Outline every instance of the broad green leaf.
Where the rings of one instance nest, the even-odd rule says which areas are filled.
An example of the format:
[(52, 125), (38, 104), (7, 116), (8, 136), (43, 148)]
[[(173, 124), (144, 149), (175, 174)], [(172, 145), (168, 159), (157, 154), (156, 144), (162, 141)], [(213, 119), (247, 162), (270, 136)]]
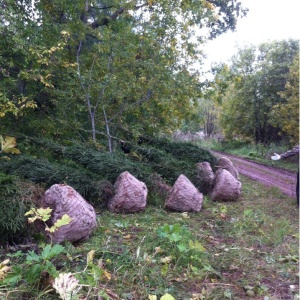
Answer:
[(37, 255), (34, 251), (29, 251), (27, 255), (26, 261), (29, 262), (31, 262), (36, 261), (36, 262), (41, 260), (41, 257)]
[(183, 252), (187, 250), (187, 247), (183, 244), (178, 244), (177, 247), (181, 253), (182, 252)]
[(53, 246), (52, 247), (49, 243), (43, 250), (41, 254), (41, 255), (45, 260), (49, 260), (50, 259), (57, 256), (59, 254), (64, 252), (65, 250), (65, 249), (62, 245), (56, 244)]
[(227, 289), (224, 291), (224, 297), (228, 299), (232, 299), (232, 294), (231, 290)]
[(31, 284), (36, 283), (39, 278), (40, 278), (41, 274), (44, 269), (44, 266), (41, 264), (33, 264), (26, 273), (25, 278), (27, 282)]
[(193, 242), (191, 239), (189, 242), (189, 248), (192, 249), (199, 250), (197, 251), (205, 252), (206, 250), (202, 244), (200, 242), (196, 241)]
[(1, 283), (14, 286), (15, 285), (20, 281), (22, 280), (22, 271), (23, 271), (21, 267), (19, 266), (12, 266), (12, 270), (5, 277)]
[(170, 236), (170, 241), (177, 242), (181, 240), (182, 238), (182, 236), (180, 234), (176, 233), (172, 233)]

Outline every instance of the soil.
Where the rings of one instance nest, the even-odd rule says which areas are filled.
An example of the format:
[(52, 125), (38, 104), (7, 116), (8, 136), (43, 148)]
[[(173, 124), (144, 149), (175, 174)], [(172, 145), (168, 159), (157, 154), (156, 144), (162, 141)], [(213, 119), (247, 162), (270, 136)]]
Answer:
[(282, 191), (285, 194), (291, 197), (296, 197), (296, 189), (297, 173), (287, 170), (286, 170), (272, 166), (268, 166), (258, 163), (239, 157), (229, 154), (221, 152), (215, 151), (211, 151), (215, 156), (220, 157), (222, 156), (230, 159), (240, 174), (248, 177), (263, 184), (264, 185), (270, 187), (276, 187)]

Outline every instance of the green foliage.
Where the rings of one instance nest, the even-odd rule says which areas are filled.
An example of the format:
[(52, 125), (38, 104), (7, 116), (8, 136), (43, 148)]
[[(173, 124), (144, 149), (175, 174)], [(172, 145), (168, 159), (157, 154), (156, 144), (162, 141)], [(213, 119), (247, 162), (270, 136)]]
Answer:
[(254, 230), (255, 231), (259, 231), (265, 221), (263, 216), (258, 212), (256, 212), (251, 209), (246, 209), (241, 217), (233, 222), (234, 231), (237, 232), (241, 231), (243, 235), (248, 229), (250, 232)]
[(178, 142), (173, 142), (169, 140), (165, 139), (151, 139), (145, 144), (149, 144), (161, 150), (162, 150), (171, 155), (178, 160), (186, 161), (186, 163), (193, 164), (200, 162), (205, 161), (209, 162), (213, 167), (216, 162), (216, 159), (210, 152), (205, 149), (199, 147), (192, 143)]
[(32, 289), (33, 288), (41, 288), (43, 276), (49, 276), (53, 278), (57, 277), (59, 273), (55, 265), (55, 260), (58, 260), (61, 254), (65, 253), (65, 248), (61, 245), (56, 244), (56, 245), (47, 244), (42, 250), (40, 254), (38, 254), (32, 250), (28, 252), (25, 259), (21, 265), (16, 266), (12, 266), (11, 271), (0, 281), (0, 285), (1, 284), (9, 286), (14, 287), (18, 284), (22, 284), (24, 287)]
[(78, 191), (80, 194), (92, 203), (102, 205), (106, 198), (108, 193), (112, 193), (112, 187), (110, 183), (102, 177), (87, 170), (79, 166), (75, 167), (74, 166), (62, 165), (59, 163), (52, 163), (45, 159), (38, 159), (33, 157), (20, 155), (18, 158), (8, 161), (2, 161), (1, 166), (2, 170), (7, 173), (14, 174), (22, 178), (31, 180), (35, 183), (44, 183), (46, 188), (56, 183), (64, 183), (68, 184)]
[[(167, 294), (171, 295), (176, 299), (232, 299), (237, 300), (251, 298), (290, 298), (296, 296), (299, 264), (298, 213), (294, 199), (242, 177), (243, 191), (241, 201), (219, 204), (205, 199), (201, 213), (170, 213), (160, 208), (149, 205), (142, 214), (114, 214), (106, 210), (102, 211), (98, 221), (99, 226), (87, 242), (81, 243), (75, 247), (69, 244), (64, 245), (67, 252), (58, 254), (57, 258), (49, 258), (60, 274), (54, 280), (61, 293), (71, 291), (72, 299), (103, 297), (130, 299), (158, 299)], [(32, 285), (21, 280), (16, 286), (0, 285), (1, 297), (17, 299), (58, 299), (60, 294), (51, 293), (47, 290), (38, 290)], [(17, 250), (15, 245), (0, 252), (0, 262), (10, 258), (10, 265), (22, 268), (24, 273), (28, 266), (24, 264), (28, 254)], [(290, 289), (275, 289), (269, 287), (281, 285), (294, 287)], [(30, 266), (36, 263), (41, 264), (43, 259), (29, 262)], [(0, 263), (0, 277), (2, 269), (9, 265)]]
[[(162, 239), (161, 248), (164, 249), (163, 251), (168, 253), (168, 256), (161, 258), (161, 261), (166, 264), (170, 263), (173, 259), (175, 264), (180, 260), (180, 264), (188, 264), (190, 269), (192, 273), (199, 275), (197, 276), (203, 275), (207, 272), (214, 273), (213, 269), (210, 265), (208, 259), (208, 254), (206, 250), (202, 244), (198, 240), (193, 241), (191, 238), (192, 236), (188, 229), (184, 226), (177, 223), (173, 225), (165, 224), (162, 226), (158, 227), (157, 232), (158, 237)], [(165, 244), (164, 240), (169, 241)]]
[[(29, 289), (36, 288), (42, 289), (42, 280), (48, 278), (53, 278), (57, 277), (59, 273), (54, 263), (55, 259), (58, 259), (59, 255), (65, 253), (66, 249), (62, 245), (56, 244), (57, 245), (48, 244), (42, 248), (41, 254), (38, 254), (32, 250), (28, 252), (24, 261), (21, 266), (12, 266), (11, 270), (0, 279), (0, 284), (12, 287), (20, 284)], [(46, 226), (46, 230), (53, 232), (63, 225), (69, 224), (71, 219), (66, 214), (50, 228), (46, 225), (46, 221), (50, 220), (52, 208), (39, 209), (31, 208), (24, 216), (33, 215), (33, 217), (28, 219), (30, 223), (40, 220), (43, 221)]]
[[(47, 187), (57, 183), (64, 183), (68, 184), (78, 191), (83, 197), (93, 204), (101, 206), (105, 205), (107, 200), (113, 193), (113, 185), (117, 178), (122, 172), (127, 171), (151, 187), (151, 182), (152, 174), (159, 174), (167, 183), (172, 184), (175, 182), (179, 175), (183, 173), (192, 180), (195, 172), (195, 163), (202, 161), (208, 161), (214, 166), (216, 158), (207, 151), (196, 146), (190, 143), (173, 143), (169, 141), (161, 139), (146, 142), (139, 146), (132, 146), (132, 150), (130, 154), (126, 156), (123, 152), (117, 151), (113, 153), (102, 152), (86, 144), (75, 143), (69, 146), (63, 146), (48, 140), (42, 140), (34, 141), (33, 147), (34, 151), (27, 148), (27, 152), (33, 152), (39, 148), (41, 157), (44, 152), (49, 158), (48, 160), (31, 156), (21, 155), (12, 160), (0, 162), (0, 166), (4, 172), (17, 175), (23, 178), (29, 179), (36, 183), (43, 183)], [(38, 147), (34, 144), (37, 143)]]
[(51, 208), (41, 208), (35, 209), (37, 208), (31, 208), (27, 213), (26, 211), (25, 216), (33, 215), (33, 217), (29, 218), (28, 217), (28, 222), (31, 223), (36, 222), (34, 221), (38, 220), (42, 221), (45, 225), (45, 230), (51, 233), (55, 232), (56, 230), (62, 226), (66, 225), (70, 223), (72, 219), (66, 214), (65, 214), (59, 219), (50, 227), (46, 224), (46, 221), (50, 219), (52, 210)]
[[(227, 138), (234, 138), (239, 137), (246, 138), (250, 138), (257, 143), (261, 143), (265, 145), (279, 141), (284, 137), (279, 134), (283, 127), (283, 123), (287, 125), (287, 110), (282, 116), (286, 121), (280, 120), (274, 123), (274, 116), (275, 110), (285, 106), (286, 100), (280, 96), (285, 91), (288, 81), (289, 71), (293, 63), (295, 57), (299, 56), (299, 45), (298, 41), (293, 40), (270, 42), (255, 46), (250, 46), (239, 50), (238, 54), (232, 58), (232, 65), (226, 78), (227, 85), (223, 91), (219, 95), (222, 106), (222, 114), (220, 114), (220, 123)], [(289, 125), (296, 132), (295, 124), (292, 125), (293, 121)], [(295, 72), (294, 80), (299, 81)], [(218, 85), (218, 75), (216, 75), (216, 85)], [(276, 120), (282, 117), (277, 113)], [(218, 73), (222, 73), (222, 68)]]
[(19, 280), (23, 279), (25, 282), (27, 284), (35, 286), (41, 280), (42, 272), (47, 272), (50, 276), (55, 277), (59, 274), (54, 264), (54, 260), (57, 260), (60, 254), (62, 254), (65, 250), (63, 246), (59, 245), (54, 245), (52, 246), (48, 244), (43, 249), (40, 255), (38, 255), (33, 251), (28, 252), (24, 264), (23, 268), (17, 267), (13, 267), (11, 273), (4, 279), (3, 283), (13, 285), (17, 284)]
[(279, 93), (283, 101), (281, 103), (274, 106), (272, 112), (272, 124), (281, 128), (280, 136), (287, 136), (291, 144), (294, 145), (298, 144), (299, 140), (299, 55), (295, 55), (293, 62), (289, 69), (288, 80), (285, 86), (285, 90)]
[[(181, 124), (182, 119), (189, 119), (197, 97), (197, 71), (191, 71), (191, 66), (203, 58), (198, 43), (203, 43), (205, 39), (196, 28), (207, 28), (207, 37), (212, 38), (236, 27), (236, 20), (247, 12), (237, 0), (232, 1), (229, 7), (225, 1), (218, 1), (213, 5), (206, 1), (146, 1), (143, 5), (129, 0), (116, 0), (110, 5), (92, 0), (85, 6), (82, 1), (57, 0), (33, 3), (29, 1), (4, 3), (1, 13), (0, 30), (1, 39), (0, 44), (1, 67), (0, 74), (0, 116), (3, 120), (0, 129), (54, 138), (71, 137), (97, 140), (101, 135), (107, 138), (108, 148), (111, 152), (112, 135), (121, 137), (123, 129), (133, 131), (138, 135), (146, 133), (154, 135), (164, 132), (169, 134)], [(219, 21), (215, 22), (216, 14)]]
[(22, 191), (15, 176), (7, 175), (0, 172), (0, 234), (2, 238), (2, 241), (17, 235), (20, 231), (24, 231), (26, 225), (26, 221), (24, 217), (24, 214), (29, 203), (26, 203), (26, 194), (22, 195)]

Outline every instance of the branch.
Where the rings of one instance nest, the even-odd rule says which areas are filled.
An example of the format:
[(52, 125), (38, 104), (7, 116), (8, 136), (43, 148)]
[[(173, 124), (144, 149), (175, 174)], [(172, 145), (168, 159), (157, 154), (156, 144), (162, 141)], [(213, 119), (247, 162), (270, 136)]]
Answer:
[[(127, 9), (124, 7), (120, 7), (122, 8), (117, 9), (114, 13), (109, 16), (102, 18), (102, 20), (97, 20), (90, 24), (90, 26), (94, 29), (95, 29), (101, 26), (107, 25), (110, 21), (115, 20)], [(146, 2), (138, 6), (139, 5), (135, 5), (133, 9), (136, 10), (149, 5), (147, 1)], [(103, 7), (97, 9), (102, 9), (111, 8), (114, 6), (106, 6), (108, 7)]]
[(121, 7), (111, 15), (109, 16), (104, 17), (101, 21), (97, 20), (95, 22), (91, 23), (91, 27), (94, 29), (98, 28), (98, 27), (106, 25), (112, 20), (114, 20), (125, 11), (125, 7)]
[(124, 106), (118, 111), (120, 112), (118, 112), (107, 121), (110, 122), (115, 118), (121, 114), (123, 113), (121, 112), (123, 112), (131, 107), (136, 105), (140, 103), (148, 101), (152, 95), (152, 91), (149, 89), (148, 88), (147, 94), (143, 97), (135, 102), (130, 104), (127, 106), (126, 107)]

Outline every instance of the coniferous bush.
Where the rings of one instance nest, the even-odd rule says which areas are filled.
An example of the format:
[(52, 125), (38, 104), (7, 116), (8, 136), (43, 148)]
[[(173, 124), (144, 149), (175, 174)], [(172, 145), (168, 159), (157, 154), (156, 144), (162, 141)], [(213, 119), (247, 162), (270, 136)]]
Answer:
[[(196, 163), (204, 161), (208, 161), (213, 167), (216, 160), (207, 150), (198, 147), (190, 143), (186, 143), (178, 142), (174, 143), (167, 140), (159, 139), (152, 140), (148, 139), (139, 144), (131, 144), (130, 153), (126, 154), (121, 151), (116, 151), (112, 153), (100, 151), (90, 144), (69, 141), (68, 145), (62, 145), (51, 140), (32, 138), (28, 139), (34, 150), (41, 149), (35, 156), (22, 154), (10, 160), (4, 161), (0, 161), (0, 169), (7, 174), (12, 174), (30, 180), (34, 183), (40, 183), (44, 185), (45, 189), (56, 183), (64, 183), (70, 185), (76, 190), (88, 201), (97, 206), (104, 206), (109, 198), (113, 195), (114, 191), (113, 185), (118, 177), (122, 172), (127, 171), (150, 187), (153, 173), (159, 175), (167, 184), (172, 186), (180, 174), (184, 174), (193, 182), (195, 177)], [(34, 151), (26, 151), (31, 153)], [(44, 153), (47, 158), (44, 158)]]
[(29, 184), (24, 182), (20, 182), (18, 178), (14, 176), (0, 173), (0, 232), (1, 242), (14, 238), (18, 236), (23, 236), (27, 230), (27, 221), (24, 215), (25, 213), (33, 203), (34, 199), (37, 197), (38, 189)]
[(176, 142), (170, 141), (166, 139), (148, 139), (145, 143), (153, 146), (154, 147), (164, 151), (170, 154), (177, 159), (186, 161), (192, 164), (207, 161), (213, 166), (214, 166), (216, 162), (216, 158), (208, 151), (192, 143), (188, 142)]
[(51, 162), (45, 159), (39, 159), (23, 155), (21, 155), (8, 161), (0, 161), (0, 167), (5, 173), (12, 174), (24, 179), (30, 180), (34, 183), (43, 184), (45, 190), (54, 184), (60, 184), (64, 183), (70, 185), (76, 190), (88, 201), (96, 205), (102, 205), (107, 199), (109, 194), (113, 193), (113, 187), (106, 179), (90, 172), (79, 165), (75, 166), (69, 166), (68, 164), (64, 164)]

